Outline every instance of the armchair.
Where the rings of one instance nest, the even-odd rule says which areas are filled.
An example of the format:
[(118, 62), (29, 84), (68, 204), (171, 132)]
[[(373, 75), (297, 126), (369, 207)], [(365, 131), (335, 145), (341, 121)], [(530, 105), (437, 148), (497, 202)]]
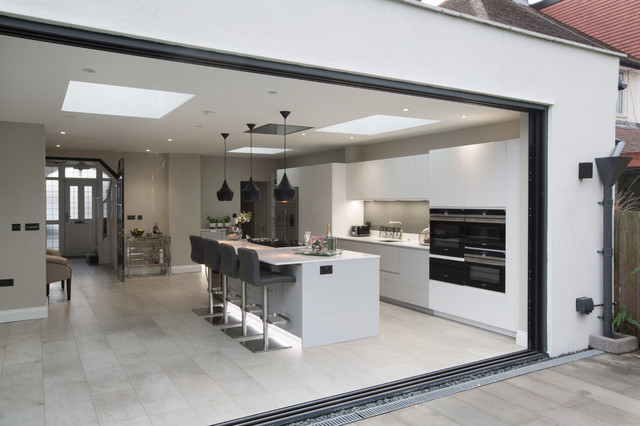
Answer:
[(66, 283), (67, 300), (71, 300), (71, 283), (72, 269), (68, 264), (66, 258), (60, 256), (59, 252), (55, 250), (47, 249), (46, 256), (46, 295), (49, 296), (50, 284), (59, 281), (61, 282), (62, 289), (64, 289)]

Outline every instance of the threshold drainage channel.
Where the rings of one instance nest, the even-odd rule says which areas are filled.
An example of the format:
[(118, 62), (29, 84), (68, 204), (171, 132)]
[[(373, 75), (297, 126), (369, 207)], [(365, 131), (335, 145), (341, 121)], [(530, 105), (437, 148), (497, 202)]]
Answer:
[(543, 361), (519, 367), (485, 377), (460, 383), (410, 396), (390, 402), (377, 405), (372, 407), (360, 409), (356, 406), (348, 414), (341, 414), (331, 417), (330, 415), (297, 423), (301, 425), (326, 426), (342, 425), (373, 417), (409, 407), (436, 399), (519, 376), (554, 367), (603, 353), (597, 350), (588, 350), (582, 352)]
[[(342, 419), (345, 415), (399, 401), (406, 398), (424, 394), (426, 391), (443, 390), (451, 386), (470, 381), (493, 374), (540, 362), (549, 359), (547, 355), (528, 350), (524, 350), (500, 356), (420, 375), (328, 397), (219, 423), (220, 426), (243, 425), (287, 425), (291, 424), (308, 425), (316, 421), (320, 424), (333, 425), (344, 424), (355, 420)], [(332, 423), (322, 423), (330, 419)]]

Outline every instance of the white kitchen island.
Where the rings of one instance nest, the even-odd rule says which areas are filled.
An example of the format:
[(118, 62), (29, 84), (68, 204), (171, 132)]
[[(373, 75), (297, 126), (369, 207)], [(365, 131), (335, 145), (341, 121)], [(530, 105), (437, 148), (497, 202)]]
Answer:
[[(276, 291), (269, 295), (269, 311), (281, 313), (290, 318), (291, 322), (279, 326), (300, 339), (302, 348), (306, 348), (377, 336), (379, 331), (379, 256), (349, 251), (333, 256), (311, 256), (294, 253), (294, 248), (273, 248), (250, 243), (245, 240), (237, 241), (224, 240), (219, 242), (234, 246), (254, 249), (258, 252), (259, 260), (273, 270), (290, 274), (296, 276), (296, 282), (291, 284), (279, 284), (270, 286)], [(260, 302), (260, 290), (249, 284), (247, 286), (249, 302)]]

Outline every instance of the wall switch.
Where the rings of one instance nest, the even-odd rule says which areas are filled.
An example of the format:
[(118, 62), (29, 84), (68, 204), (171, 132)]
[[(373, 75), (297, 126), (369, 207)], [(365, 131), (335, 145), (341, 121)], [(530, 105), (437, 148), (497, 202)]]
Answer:
[(21, 224), (12, 224), (12, 231), (21, 231)]
[(135, 215), (127, 215), (127, 220), (135, 220)]
[(39, 230), (39, 223), (25, 223), (25, 231), (32, 231)]
[(0, 287), (6, 287), (13, 286), (14, 284), (14, 280), (12, 279), (0, 279)]

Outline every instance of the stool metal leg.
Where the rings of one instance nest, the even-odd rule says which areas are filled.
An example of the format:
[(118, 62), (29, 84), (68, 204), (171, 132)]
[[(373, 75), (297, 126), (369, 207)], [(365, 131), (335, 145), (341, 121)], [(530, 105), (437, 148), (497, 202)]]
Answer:
[(199, 308), (194, 308), (191, 310), (199, 316), (205, 316), (222, 315), (222, 307), (219, 305), (214, 305), (213, 277), (213, 271), (210, 271), (209, 268), (204, 268), (206, 273), (208, 270), (208, 274), (205, 274), (207, 278), (208, 284), (209, 302), (207, 307)]
[(261, 335), (260, 330), (248, 325), (246, 319), (247, 319), (246, 286), (246, 282), (242, 281), (241, 290), (241, 327), (226, 328), (222, 329), (223, 332), (233, 338), (252, 337)]
[(289, 348), (292, 346), (285, 345), (274, 339), (270, 339), (268, 336), (269, 316), (268, 309), (268, 289), (266, 285), (263, 288), (263, 313), (262, 317), (263, 325), (263, 337), (260, 339), (250, 340), (241, 342), (242, 345), (253, 352), (264, 352)]
[(223, 300), (222, 311), (222, 316), (213, 316), (205, 318), (205, 320), (213, 325), (218, 326), (237, 326), (241, 324), (241, 320), (233, 316), (229, 316), (228, 309), (228, 277), (225, 275), (221, 275), (222, 283)]

